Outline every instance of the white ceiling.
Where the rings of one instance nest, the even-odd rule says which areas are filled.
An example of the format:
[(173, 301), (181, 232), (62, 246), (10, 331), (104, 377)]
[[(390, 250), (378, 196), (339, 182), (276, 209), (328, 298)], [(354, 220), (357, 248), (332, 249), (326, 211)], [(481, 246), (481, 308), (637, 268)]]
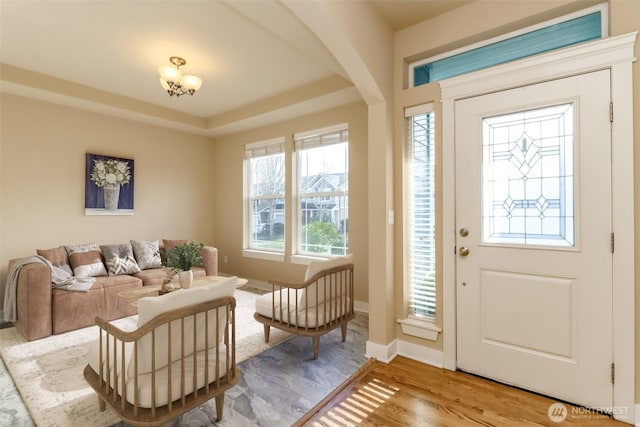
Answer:
[[(173, 112), (183, 118), (190, 118), (195, 130), (212, 135), (239, 130), (355, 101), (360, 98), (345, 72), (324, 45), (282, 4), (275, 0), (161, 1), (144, 0), (118, 1), (98, 0), (46, 1), (0, 0), (0, 60), (3, 72), (0, 90), (98, 110), (104, 108), (118, 115), (152, 119)], [(343, 0), (348, 1), (368, 1), (395, 31), (470, 2), (465, 0)], [(160, 88), (157, 66), (168, 65), (169, 56), (182, 56), (187, 62), (182, 71), (203, 78), (203, 86), (194, 96), (170, 97)], [(318, 88), (312, 98), (301, 100), (296, 91), (301, 88)]]

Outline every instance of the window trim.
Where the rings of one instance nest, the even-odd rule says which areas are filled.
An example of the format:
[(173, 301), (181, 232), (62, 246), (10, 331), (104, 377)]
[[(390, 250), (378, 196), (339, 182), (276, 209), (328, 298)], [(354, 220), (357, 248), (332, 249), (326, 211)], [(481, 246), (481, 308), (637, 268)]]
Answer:
[[(408, 256), (410, 248), (410, 238), (407, 226), (410, 221), (408, 210), (403, 208), (405, 215), (405, 227), (403, 231), (404, 249), (405, 256), (403, 261), (404, 267), (404, 272), (403, 280), (405, 284), (404, 289), (404, 295), (405, 307), (408, 313), (406, 317), (396, 319), (397, 323), (401, 326), (402, 333), (431, 341), (436, 341), (442, 330), (437, 324), (437, 313), (432, 316), (421, 316), (414, 313), (410, 310), (411, 286), (411, 275), (410, 261)], [(433, 102), (430, 102), (422, 104), (404, 108), (404, 118), (408, 119), (413, 116), (430, 113), (435, 114), (435, 106)], [(404, 206), (407, 202), (407, 173), (408, 175), (407, 160), (403, 164), (403, 180), (405, 183), (403, 193), (405, 199)], [(407, 139), (409, 134), (405, 133), (405, 153), (407, 153), (407, 146), (410, 142)], [(434, 247), (434, 253), (438, 250)], [(434, 289), (434, 295), (438, 291)], [(439, 306), (436, 299), (436, 307)]]
[[(244, 181), (243, 190), (243, 248), (242, 252), (243, 256), (282, 262), (284, 259), (286, 248), (286, 237), (283, 249), (264, 249), (251, 247), (252, 223), (251, 225), (252, 211), (251, 204), (252, 200), (251, 191), (251, 168), (250, 163), (252, 159), (271, 156), (277, 154), (283, 154), (283, 159), (285, 187), (283, 192), (280, 196), (284, 201), (286, 210), (287, 197), (286, 192), (286, 182), (287, 178), (286, 167), (285, 137), (278, 137), (271, 139), (245, 144), (244, 149), (243, 172)], [(257, 196), (253, 199), (266, 198), (272, 198), (272, 196)]]
[[(292, 263), (305, 265), (314, 260), (322, 259), (327, 260), (337, 255), (306, 252), (301, 250), (301, 233), (303, 226), (301, 222), (301, 205), (302, 197), (335, 196), (347, 198), (347, 210), (349, 205), (349, 154), (350, 150), (349, 137), (349, 123), (342, 123), (312, 130), (293, 134), (294, 148), (292, 175), (293, 182), (292, 189), (293, 215), (295, 219), (292, 223), (292, 252), (291, 259)], [(346, 143), (347, 154), (346, 175), (347, 191), (334, 191), (301, 193), (300, 184), (300, 154), (304, 150)], [(338, 140), (324, 140), (325, 136), (339, 134)], [(349, 247), (348, 242), (344, 252), (349, 253)]]

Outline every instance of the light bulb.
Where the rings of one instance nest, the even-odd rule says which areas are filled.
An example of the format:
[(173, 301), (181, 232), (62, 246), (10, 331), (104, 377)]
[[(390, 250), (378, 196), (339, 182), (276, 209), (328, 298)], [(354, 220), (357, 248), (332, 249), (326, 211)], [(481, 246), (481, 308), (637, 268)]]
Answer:
[(201, 86), (202, 84), (202, 79), (196, 76), (192, 75), (185, 75), (181, 77), (180, 83), (184, 89), (189, 90), (197, 91)]
[(177, 68), (170, 66), (161, 66), (158, 70), (160, 75), (164, 80), (173, 82), (177, 83), (181, 80), (182, 75), (181, 71)]

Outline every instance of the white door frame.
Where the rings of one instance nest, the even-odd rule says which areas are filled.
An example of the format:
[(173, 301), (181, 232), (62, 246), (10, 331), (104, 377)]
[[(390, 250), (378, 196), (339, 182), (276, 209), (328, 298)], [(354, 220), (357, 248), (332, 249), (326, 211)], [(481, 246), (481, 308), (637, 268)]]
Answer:
[(635, 280), (634, 257), (634, 194), (632, 64), (634, 60), (634, 46), (638, 32), (607, 38), (559, 50), (441, 81), (442, 100), (443, 142), (443, 351), (444, 368), (456, 371), (456, 264), (455, 247), (456, 243), (455, 204), (455, 118), (454, 105), (456, 100), (602, 69), (611, 69), (611, 98), (613, 103), (612, 150), (612, 208), (613, 230), (616, 236), (613, 264), (613, 351), (616, 375), (613, 399), (614, 408), (605, 408), (614, 413), (615, 418), (633, 424), (635, 420), (635, 315), (634, 292)]

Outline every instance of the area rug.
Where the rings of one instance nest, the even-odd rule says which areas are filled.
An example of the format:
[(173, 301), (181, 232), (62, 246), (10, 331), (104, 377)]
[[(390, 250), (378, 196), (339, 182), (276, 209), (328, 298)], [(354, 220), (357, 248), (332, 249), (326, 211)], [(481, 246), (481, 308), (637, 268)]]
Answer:
[[(88, 346), (99, 336), (95, 326), (30, 342), (25, 341), (15, 328), (0, 329), (0, 354), (28, 409), (35, 424), (40, 427), (56, 426), (73, 427), (108, 427), (121, 421), (109, 408), (103, 412), (99, 412), (96, 394), (84, 381), (83, 370), (87, 363)], [(290, 335), (278, 330), (272, 330), (269, 343), (264, 343), (263, 326), (253, 319), (254, 303), (257, 294), (241, 290), (236, 290), (236, 355), (238, 363), (251, 357), (287, 339)], [(137, 316), (132, 316), (112, 322), (123, 329), (134, 329), (137, 321)]]

